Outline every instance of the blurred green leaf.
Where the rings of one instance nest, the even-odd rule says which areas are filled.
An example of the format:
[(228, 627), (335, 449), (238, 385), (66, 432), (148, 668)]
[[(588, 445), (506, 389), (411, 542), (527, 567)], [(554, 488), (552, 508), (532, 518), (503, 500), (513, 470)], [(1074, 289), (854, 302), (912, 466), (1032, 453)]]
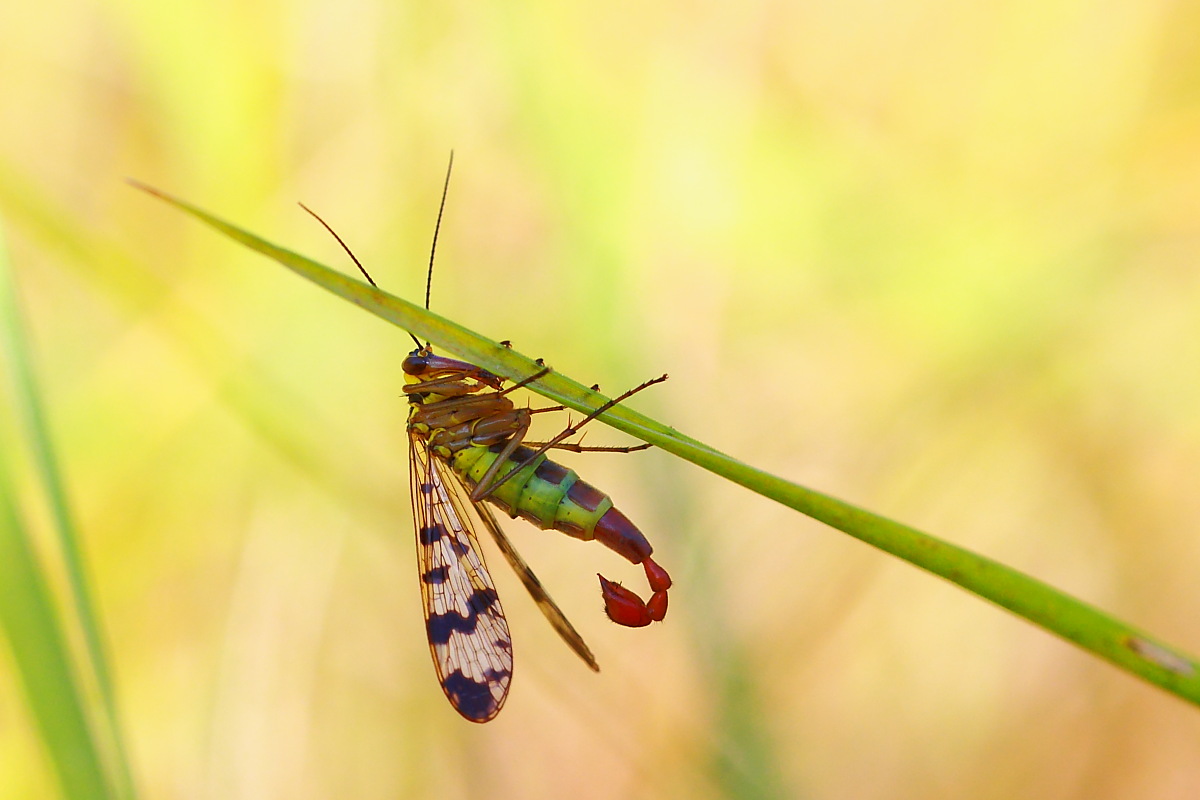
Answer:
[[(66, 642), (63, 626), (49, 592), (49, 582), (18, 512), (15, 490), (9, 478), (8, 464), (0, 460), (0, 621), (13, 654), (31, 712), (56, 771), (64, 796), (71, 798), (116, 798), (105, 775), (101, 753)], [(89, 649), (91, 666), (103, 697), (107, 723), (115, 725), (115, 708), (95, 615), (83, 578), (82, 561), (37, 396), (4, 245), (0, 239), (0, 315), (14, 402), (3, 406), (23, 412), (12, 424), (27, 433), (42, 481), (48, 493), (74, 597), (73, 609), (79, 618)], [(16, 450), (6, 441), (0, 451), (9, 459)], [(127, 788), (128, 771), (121, 766)]]

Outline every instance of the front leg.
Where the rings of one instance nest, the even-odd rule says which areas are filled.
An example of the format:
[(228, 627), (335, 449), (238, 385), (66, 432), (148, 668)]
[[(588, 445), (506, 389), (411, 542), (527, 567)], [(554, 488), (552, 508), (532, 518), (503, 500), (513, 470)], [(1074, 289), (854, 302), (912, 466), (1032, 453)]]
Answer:
[(525, 463), (511, 470), (497, 481), (497, 476), (501, 468), (508, 463), (511, 457), (522, 443), (531, 423), (531, 419), (528, 413), (519, 414), (517, 421), (517, 426), (506, 442), (503, 449), (493, 461), (470, 494), (471, 502), (478, 503), (492, 495), (496, 489), (522, 468)]

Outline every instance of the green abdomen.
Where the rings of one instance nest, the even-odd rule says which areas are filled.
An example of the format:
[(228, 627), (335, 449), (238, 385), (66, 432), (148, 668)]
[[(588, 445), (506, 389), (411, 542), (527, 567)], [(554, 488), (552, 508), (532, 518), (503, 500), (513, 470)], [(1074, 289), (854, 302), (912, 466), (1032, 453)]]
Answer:
[[(485, 497), (512, 517), (520, 516), (543, 529), (555, 529), (584, 540), (593, 539), (596, 523), (614, 505), (608, 496), (578, 478), (576, 472), (550, 460), (543, 453)], [(474, 489), (505, 447), (498, 444), (490, 447), (469, 446), (453, 454), (450, 460), (451, 467)], [(518, 447), (496, 473), (496, 478), (501, 478), (535, 452), (524, 446)]]

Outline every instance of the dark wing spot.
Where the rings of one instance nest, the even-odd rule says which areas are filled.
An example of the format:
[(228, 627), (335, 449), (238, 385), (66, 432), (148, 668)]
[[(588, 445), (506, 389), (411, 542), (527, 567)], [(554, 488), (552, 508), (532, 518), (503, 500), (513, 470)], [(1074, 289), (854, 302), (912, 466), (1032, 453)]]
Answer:
[(449, 576), (449, 566), (443, 565), (432, 569), (428, 571), (421, 576), (422, 581), (427, 584), (440, 584), (445, 582)]
[(423, 545), (432, 545), (439, 541), (446, 533), (445, 528), (440, 524), (434, 524), (420, 528), (418, 535), (419, 542)]
[(469, 606), (476, 615), (486, 612), (498, 602), (498, 594), (493, 588), (483, 588), (474, 592), (469, 600)]
[[(459, 713), (469, 720), (477, 722), (485, 722), (495, 716), (499, 709), (499, 705), (492, 693), (487, 682), (479, 682), (467, 677), (460, 671), (454, 671), (443, 680), (442, 685), (447, 696)], [(509, 677), (507, 672), (489, 672), (486, 677), (489, 682), (503, 682)]]
[(449, 612), (442, 614), (431, 614), (427, 620), (427, 629), (428, 639), (431, 644), (447, 645), (451, 637), (456, 632), (470, 634), (475, 630), (477, 621), (477, 614), (473, 613), (469, 616), (465, 617), (455, 612)]
[(490, 608), (498, 602), (498, 596), (494, 589), (483, 589), (473, 592), (466, 604), (470, 610), (467, 616), (451, 611), (441, 614), (430, 614), (427, 620), (427, 634), (431, 644), (447, 644), (454, 633), (459, 632), (469, 636), (475, 631), (480, 614), (487, 613)]
[(434, 488), (432, 483), (420, 483), (420, 492), (427, 495), (432, 493)]

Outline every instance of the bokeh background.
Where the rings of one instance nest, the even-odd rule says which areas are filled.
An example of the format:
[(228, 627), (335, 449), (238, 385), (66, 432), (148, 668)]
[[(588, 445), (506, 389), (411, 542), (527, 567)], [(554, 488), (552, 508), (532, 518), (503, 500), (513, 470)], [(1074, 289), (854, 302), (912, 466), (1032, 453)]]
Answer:
[[(677, 581), (668, 622), (642, 631), (619, 629), (602, 618), (595, 571), (641, 585), (637, 571), (603, 549), (513, 523), (512, 537), (596, 650), (604, 671), (594, 676), (560, 643), (497, 557), (491, 558), (516, 639), (517, 676), (505, 711), (486, 727), (461, 722), (437, 689), (423, 637), (408, 504), (401, 363), (410, 339), (124, 184), (132, 175), (289, 247), (339, 267), (349, 262), (295, 200), (321, 212), (390, 291), (418, 299), (447, 155), (457, 155), (435, 273), (432, 309), (610, 391), (668, 371), (672, 380), (636, 398), (635, 407), (752, 464), (929, 531), (1034, 574), (1194, 653), (1200, 638), (1200, 6), (1135, 0), (1095, 4), (1034, 0), (988, 5), (945, 2), (478, 3), (48, 0), (0, 4), (0, 205), (55, 434), (103, 611), (136, 778), (146, 798), (513, 797), (1187, 798), (1200, 783), (1200, 715), (1189, 707), (945, 583), (660, 452), (566, 457), (642, 525)], [(6, 657), (0, 661), (0, 797), (48, 797), (54, 786)], [(595, 425), (589, 443), (626, 443), (619, 433)], [(35, 524), (46, 520), (33, 492), (22, 502)]]

